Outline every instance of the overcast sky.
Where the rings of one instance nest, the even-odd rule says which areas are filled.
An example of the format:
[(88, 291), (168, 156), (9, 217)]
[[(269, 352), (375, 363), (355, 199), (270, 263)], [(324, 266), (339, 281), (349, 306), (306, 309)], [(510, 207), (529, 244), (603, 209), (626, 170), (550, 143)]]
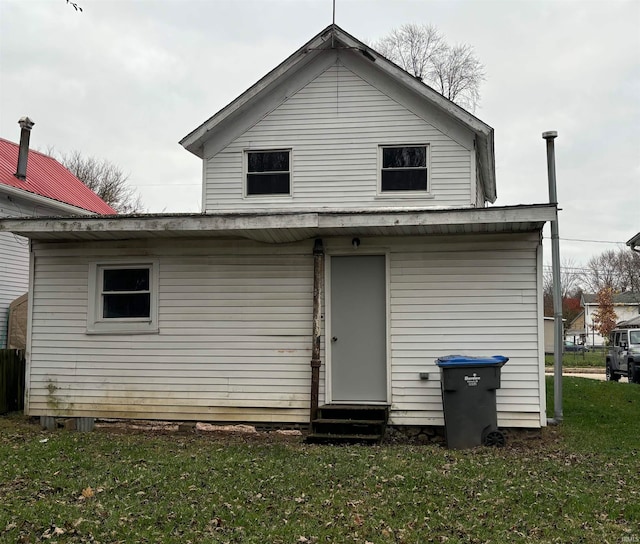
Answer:
[[(149, 212), (197, 212), (201, 204), (201, 162), (176, 142), (230, 102), (331, 22), (332, 0), (77, 0), (83, 11), (77, 12), (63, 0), (0, 0), (0, 136), (16, 142), (19, 138), (18, 118), (27, 114), (36, 122), (30, 142), (38, 150), (74, 151), (112, 161), (127, 173)], [(406, 22), (435, 24), (451, 44), (464, 42), (473, 45), (488, 74), (476, 115), (495, 129), (498, 205), (548, 202), (545, 143), (540, 133), (557, 129), (556, 151), (562, 259), (573, 259), (578, 267), (602, 250), (619, 247), (640, 230), (640, 0), (414, 0), (337, 0), (336, 23), (359, 39), (369, 41)], [(550, 261), (549, 230), (545, 227), (545, 261)]]

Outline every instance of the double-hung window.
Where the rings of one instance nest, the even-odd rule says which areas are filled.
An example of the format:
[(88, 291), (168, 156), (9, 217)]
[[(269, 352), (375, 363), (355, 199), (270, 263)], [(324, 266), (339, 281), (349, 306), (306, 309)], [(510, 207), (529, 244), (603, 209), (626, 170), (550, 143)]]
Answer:
[(158, 332), (157, 317), (157, 263), (152, 263), (109, 264), (92, 263), (90, 267), (89, 288), (89, 312), (87, 330), (91, 333), (135, 333)]
[(428, 192), (428, 145), (417, 145), (405, 146), (393, 145), (393, 146), (380, 146), (380, 193), (395, 192)]
[(245, 151), (246, 171), (246, 187), (245, 191), (247, 196), (265, 195), (291, 195), (291, 150), (265, 150)]

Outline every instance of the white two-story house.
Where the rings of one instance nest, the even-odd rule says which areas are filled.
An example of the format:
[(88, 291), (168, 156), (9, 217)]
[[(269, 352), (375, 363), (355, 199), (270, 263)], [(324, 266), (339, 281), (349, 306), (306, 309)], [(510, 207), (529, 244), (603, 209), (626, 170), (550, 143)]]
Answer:
[(504, 427), (539, 427), (546, 424), (545, 410), (541, 232), (544, 223), (557, 217), (555, 205), (485, 207), (496, 199), (493, 129), (332, 24), (180, 142), (203, 161), (203, 213), (100, 218), (0, 220), (0, 230), (15, 232), (32, 239), (32, 285), (26, 410), (30, 415), (139, 418), (289, 424), (308, 424), (315, 404), (383, 405), (388, 407), (390, 425), (440, 426), (444, 423), (437, 357), (453, 354), (508, 356), (497, 395), (498, 423)]

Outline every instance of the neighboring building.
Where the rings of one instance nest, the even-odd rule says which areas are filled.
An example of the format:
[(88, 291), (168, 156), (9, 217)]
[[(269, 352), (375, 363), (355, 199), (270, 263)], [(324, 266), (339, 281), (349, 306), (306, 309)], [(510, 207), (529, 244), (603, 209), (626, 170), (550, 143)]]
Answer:
[(544, 349), (545, 353), (554, 353), (554, 348), (555, 328), (554, 323), (555, 321), (553, 317), (544, 317)]
[(493, 129), (332, 24), (243, 94), (182, 140), (182, 146), (203, 159), (203, 213), (106, 218), (0, 220), (0, 231), (12, 231), (31, 238), (35, 257), (26, 410), (29, 415), (178, 419), (308, 424), (312, 402), (341, 404), (388, 405), (391, 425), (444, 425), (437, 358), (448, 354), (508, 355), (497, 397), (499, 425), (507, 427), (539, 427), (546, 424), (542, 283), (542, 227), (558, 215), (554, 204), (484, 207), (496, 199)]
[(585, 317), (585, 312), (583, 311), (572, 320), (564, 334), (565, 338), (566, 339), (570, 340), (576, 344), (587, 344), (586, 340)]
[[(546, 354), (553, 354), (555, 349), (555, 321), (553, 317), (544, 317), (544, 350)], [(563, 319), (563, 339), (567, 339), (567, 334), (569, 332), (564, 330), (564, 325), (565, 319)]]
[[(596, 347), (604, 345), (605, 339), (594, 329), (594, 313), (598, 310), (597, 295), (593, 294), (582, 294), (581, 304), (584, 309), (584, 332), (588, 346)], [(613, 295), (614, 310), (617, 322), (626, 321), (632, 319), (640, 314), (640, 293), (632, 293), (626, 292)]]
[[(29, 135), (33, 123), (27, 118), (23, 118), (20, 123), (22, 128), (21, 134), (22, 150), (20, 145), (0, 138), (0, 217), (53, 216), (85, 215), (98, 213), (105, 214), (117, 213), (53, 158), (29, 149)], [(6, 347), (8, 310), (12, 301), (26, 292), (28, 288), (29, 268), (29, 243), (27, 239), (8, 232), (0, 232), (0, 349)]]

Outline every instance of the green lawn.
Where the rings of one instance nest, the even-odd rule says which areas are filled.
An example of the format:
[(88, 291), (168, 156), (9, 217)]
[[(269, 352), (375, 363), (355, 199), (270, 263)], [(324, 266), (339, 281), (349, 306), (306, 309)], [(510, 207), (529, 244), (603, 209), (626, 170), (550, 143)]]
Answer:
[[(601, 350), (585, 353), (571, 352), (565, 352), (563, 355), (563, 366), (569, 368), (589, 368), (594, 367), (601, 368), (604, 373), (606, 354)], [(554, 356), (547, 354), (545, 357), (545, 366), (554, 366)]]
[(559, 542), (602, 543), (637, 542), (640, 537), (640, 386), (565, 377), (564, 425), (535, 433), (510, 433), (507, 448), (449, 451), (440, 446), (383, 445), (379, 447), (303, 445), (298, 437), (223, 438), (213, 434), (128, 433), (100, 430), (86, 434), (64, 431), (44, 432), (21, 416), (0, 417), (0, 542), (124, 542), (317, 543), (532, 542)]

